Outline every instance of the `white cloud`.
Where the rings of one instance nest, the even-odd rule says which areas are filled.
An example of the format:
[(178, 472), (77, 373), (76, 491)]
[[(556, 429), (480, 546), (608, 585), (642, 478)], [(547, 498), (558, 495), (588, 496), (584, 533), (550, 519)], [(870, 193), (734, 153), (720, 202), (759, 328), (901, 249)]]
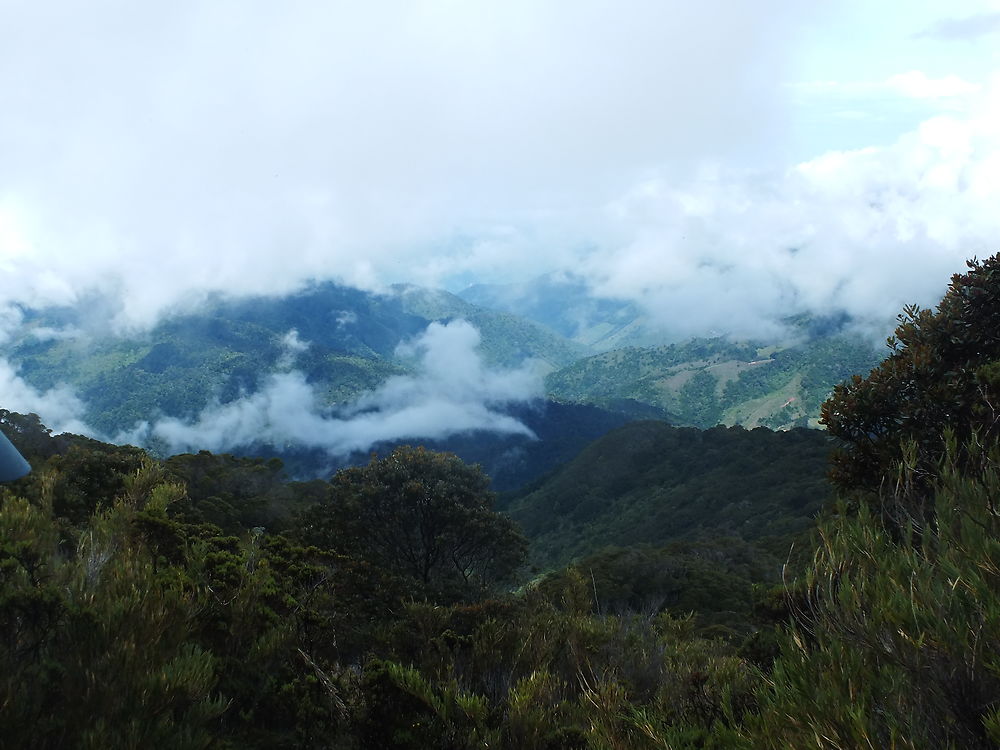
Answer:
[[(790, 0), (766, 0), (746, 6), (725, 0), (615, 3), (603, 0), (485, 3), (444, 0), (380, 0), (369, 3), (181, 1), (155, 6), (107, 0), (78, 5), (41, 0), (2, 5), (6, 34), (0, 47), (0, 88), (4, 93), (4, 116), (0, 120), (0, 265), (7, 275), (0, 301), (69, 302), (93, 285), (123, 294), (120, 322), (147, 323), (164, 309), (214, 289), (251, 293), (287, 291), (309, 276), (336, 277), (364, 286), (447, 273), (457, 265), (479, 272), (498, 262), (509, 273), (511, 256), (537, 265), (546, 261), (550, 247), (587, 239), (581, 221), (649, 166), (669, 164), (680, 173), (704, 159), (766, 160), (784, 113), (779, 82), (791, 51), (783, 42), (808, 11)], [(505, 239), (494, 230), (513, 227)]]
[(971, 97), (982, 92), (983, 88), (982, 84), (964, 79), (956, 75), (932, 77), (919, 70), (911, 70), (904, 73), (895, 74), (883, 80), (875, 81), (844, 81), (832, 80), (812, 81), (789, 84), (789, 88), (797, 91), (818, 95), (865, 98), (883, 98), (887, 96), (896, 96), (915, 99), (942, 99)]
[(285, 370), (291, 367), (298, 356), (308, 350), (310, 345), (309, 342), (301, 340), (297, 330), (293, 328), (288, 331), (281, 339), (282, 352), (277, 361), (277, 366), (279, 370)]
[(529, 364), (519, 370), (495, 371), (484, 368), (476, 350), (480, 340), (478, 331), (464, 320), (442, 325), (435, 322), (400, 353), (418, 358), (416, 375), (395, 377), (336, 416), (321, 411), (315, 391), (300, 371), (272, 373), (260, 391), (235, 401), (206, 408), (193, 423), (169, 417), (118, 436), (119, 441), (144, 443), (152, 439), (164, 442), (172, 452), (202, 449), (221, 451), (258, 444), (320, 448), (335, 456), (366, 450), (378, 442), (402, 439), (436, 439), (476, 430), (533, 436), (529, 428), (502, 412), (502, 406), (539, 399), (543, 394), (540, 372)]
[(1000, 33), (1000, 14), (995, 7), (982, 12), (962, 17), (952, 17), (939, 19), (930, 26), (917, 34), (917, 36), (943, 40), (965, 42)]
[[(0, 304), (72, 304), (96, 286), (121, 300), (112, 310), (120, 324), (146, 324), (174, 305), (198, 303), (209, 290), (280, 294), (310, 277), (337, 278), (369, 288), (393, 281), (511, 280), (554, 269), (585, 270), (598, 289), (639, 301), (677, 332), (766, 329), (780, 311), (843, 307), (864, 316), (892, 315), (903, 300), (929, 302), (965, 256), (996, 250), (997, 149), (996, 86), (986, 86), (988, 46), (943, 44), (914, 34), (935, 27), (940, 35), (973, 34), (973, 25), (942, 20), (939, 4), (844, 3), (822, 9), (789, 0), (615, 3), (604, 0), (486, 3), (439, 0), (281, 3), (182, 0), (157, 7), (115, 0), (75, 4), (1, 2), (8, 34), (0, 47), (4, 117), (0, 119)], [(824, 149), (850, 130), (864, 146), (822, 154), (811, 139), (806, 162), (788, 170), (786, 143), (795, 139), (805, 110)], [(945, 10), (967, 18), (992, 12), (984, 3), (964, 1)], [(801, 97), (830, 104), (816, 113), (796, 102)], [(815, 83), (783, 88), (802, 73)]]
[(85, 405), (67, 385), (59, 385), (48, 390), (36, 389), (19, 376), (16, 370), (6, 359), (0, 358), (0, 407), (19, 413), (34, 413), (39, 415), (43, 423), (56, 433), (69, 432), (81, 434), (94, 434), (93, 430), (86, 425), (83, 419), (85, 412)]
[(711, 172), (684, 186), (670, 180), (650, 179), (609, 206), (608, 214), (618, 227), (618, 242), (589, 256), (587, 271), (599, 292), (640, 301), (673, 335), (697, 334), (706, 328), (743, 334), (774, 330), (773, 321), (791, 313), (849, 311), (884, 333), (896, 314), (906, 303), (935, 304), (952, 273), (963, 270), (965, 258), (990, 255), (1000, 250), (1000, 120), (996, 85), (971, 117), (935, 116), (890, 146), (829, 153), (780, 174)]
[(892, 76), (886, 82), (887, 86), (905, 96), (920, 99), (936, 99), (954, 97), (966, 97), (979, 93), (982, 89), (981, 85), (963, 79), (955, 75), (950, 75), (939, 78), (932, 78), (920, 71), (915, 70)]

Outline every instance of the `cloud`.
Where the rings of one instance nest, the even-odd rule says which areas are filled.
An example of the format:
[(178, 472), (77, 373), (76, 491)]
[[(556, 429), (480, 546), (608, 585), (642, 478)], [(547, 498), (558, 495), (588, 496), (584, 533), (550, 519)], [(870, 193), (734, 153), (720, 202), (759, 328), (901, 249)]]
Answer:
[(292, 328), (282, 338), (280, 342), (282, 350), (277, 361), (277, 368), (280, 370), (286, 370), (292, 367), (297, 357), (309, 349), (310, 343), (300, 339), (297, 329)]
[(71, 388), (65, 385), (58, 385), (47, 390), (39, 390), (29, 384), (17, 374), (16, 370), (6, 359), (0, 358), (0, 393), (2, 397), (1, 408), (20, 413), (34, 413), (39, 415), (43, 423), (56, 433), (68, 432), (93, 435), (94, 431), (86, 425), (83, 418), (86, 410), (84, 404), (74, 393)]
[(504, 406), (539, 399), (543, 394), (540, 373), (530, 363), (518, 370), (498, 371), (485, 369), (476, 349), (480, 342), (479, 331), (463, 320), (446, 324), (432, 323), (422, 335), (400, 349), (400, 356), (416, 358), (416, 375), (395, 377), (338, 414), (326, 413), (319, 407), (317, 393), (301, 371), (277, 372), (269, 376), (260, 391), (226, 404), (217, 404), (205, 409), (193, 423), (171, 418), (137, 426), (135, 430), (117, 437), (118, 441), (144, 443), (155, 441), (166, 445), (170, 452), (203, 449), (225, 451), (257, 444), (323, 449), (332, 455), (344, 456), (357, 451), (364, 451), (379, 442), (406, 439), (438, 439), (465, 432), (481, 431), (534, 436), (524, 424), (502, 412)]
[(890, 88), (907, 97), (919, 99), (933, 99), (969, 96), (979, 93), (982, 87), (978, 84), (967, 81), (955, 75), (950, 75), (939, 78), (932, 78), (917, 70), (913, 70), (906, 73), (891, 76), (886, 83)]
[[(0, 84), (5, 104), (0, 126), (0, 329), (12, 305), (74, 304), (96, 289), (115, 300), (104, 312), (120, 326), (148, 325), (173, 307), (195, 305), (210, 292), (282, 294), (313, 278), (336, 278), (369, 289), (400, 280), (427, 284), (514, 281), (545, 271), (583, 271), (593, 288), (638, 302), (674, 333), (771, 330), (783, 311), (842, 307), (862, 316), (891, 315), (902, 301), (932, 302), (942, 280), (968, 256), (994, 250), (996, 138), (976, 123), (989, 123), (997, 89), (979, 80), (984, 58), (970, 51), (960, 71), (912, 53), (945, 47), (958, 58), (958, 45), (900, 41), (937, 11), (921, 8), (892, 36), (870, 21), (870, 3), (823, 11), (789, 0), (679, 2), (654, 0), (472, 3), (455, 0), (379, 0), (369, 3), (179, 1), (154, 7), (120, 0), (96, 0), (86, 4), (1, 2), (6, 25), (19, 30), (0, 45)], [(836, 106), (814, 117), (825, 140), (856, 128), (874, 150), (808, 151), (808, 160), (788, 169), (787, 143), (794, 140), (799, 100), (826, 97)], [(973, 35), (996, 26), (996, 13), (972, 14), (927, 27), (939, 37)], [(873, 82), (856, 81), (885, 41), (891, 43)], [(832, 64), (810, 68), (801, 62), (811, 38)], [(843, 81), (782, 85), (802, 69)], [(843, 51), (844, 32), (859, 32), (857, 56)], [(924, 118), (928, 122), (897, 141), (901, 126)], [(875, 20), (899, 17), (898, 9), (880, 6)], [(873, 122), (889, 123), (872, 140)], [(822, 25), (828, 36), (803, 34)], [(349, 310), (337, 325), (352, 325)]]
[(638, 301), (674, 337), (702, 333), (707, 329), (749, 335), (778, 331), (774, 321), (798, 312), (830, 313), (843, 310), (863, 319), (883, 337), (903, 305), (914, 301), (928, 307), (938, 301), (951, 274), (963, 270), (966, 258), (988, 256), (1000, 250), (1000, 127), (1000, 93), (995, 83), (973, 117), (941, 116), (929, 119), (891, 145), (825, 154), (780, 173), (716, 171), (684, 184), (652, 177), (607, 206), (606, 214), (619, 235), (588, 257), (584, 269), (597, 293)]
[[(96, 0), (85, 5), (41, 1), (3, 4), (5, 27), (18, 29), (0, 44), (0, 88), (5, 94), (0, 123), (0, 268), (5, 276), (0, 302), (71, 303), (93, 286), (122, 296), (119, 324), (145, 324), (173, 305), (194, 303), (211, 289), (237, 293), (282, 293), (311, 277), (335, 277), (366, 287), (439, 275), (457, 264), (482, 272), (547, 255), (549, 247), (582, 237), (571, 229), (652, 164), (684, 172), (704, 159), (765, 160), (783, 123), (784, 94), (778, 85), (791, 52), (783, 42), (808, 11), (790, 0), (763, 0), (750, 6), (723, 0), (699, 2), (573, 0), (472, 3), (455, 0), (380, 0), (370, 3), (182, 0), (154, 7), (117, 0)], [(451, 242), (453, 252), (434, 252)]]
[(985, 12), (965, 17), (941, 19), (928, 28), (915, 35), (919, 38), (928, 38), (949, 41), (967, 41), (1000, 33), (1000, 12)]
[(336, 324), (339, 331), (349, 326), (356, 324), (358, 320), (358, 316), (356, 312), (351, 310), (340, 310), (336, 316)]
[(881, 81), (842, 81), (832, 80), (812, 81), (790, 84), (789, 88), (802, 92), (831, 96), (866, 98), (872, 99), (894, 96), (913, 99), (933, 100), (968, 97), (976, 95), (984, 89), (982, 85), (962, 78), (954, 74), (938, 77), (932, 77), (919, 70), (911, 70), (904, 73), (892, 75)]

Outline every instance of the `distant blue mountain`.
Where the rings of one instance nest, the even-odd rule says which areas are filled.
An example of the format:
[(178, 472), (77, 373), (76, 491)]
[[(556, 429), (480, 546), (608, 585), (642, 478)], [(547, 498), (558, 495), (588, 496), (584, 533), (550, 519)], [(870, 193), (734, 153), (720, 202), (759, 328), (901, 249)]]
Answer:
[(641, 311), (631, 302), (597, 296), (582, 277), (569, 274), (547, 274), (524, 283), (512, 284), (479, 284), (470, 286), (458, 293), (459, 297), (472, 304), (517, 315), (543, 325), (565, 337), (599, 351), (630, 345), (647, 345), (661, 342)]

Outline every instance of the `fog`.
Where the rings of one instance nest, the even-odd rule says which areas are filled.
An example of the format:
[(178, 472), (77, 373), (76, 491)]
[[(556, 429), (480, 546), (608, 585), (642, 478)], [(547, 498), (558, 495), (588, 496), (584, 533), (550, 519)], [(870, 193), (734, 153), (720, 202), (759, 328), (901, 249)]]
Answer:
[(780, 317), (805, 311), (820, 315), (843, 311), (884, 331), (905, 304), (935, 305), (953, 273), (964, 271), (966, 258), (990, 256), (1000, 248), (1000, 128), (1000, 98), (995, 84), (970, 116), (942, 115), (928, 120), (890, 146), (826, 154), (777, 174), (706, 171), (700, 178), (680, 185), (660, 177), (650, 178), (614, 203), (608, 211), (618, 236), (610, 249), (592, 253), (582, 266), (597, 292), (638, 302), (674, 336), (697, 335), (711, 330), (748, 336), (772, 333)]
[(504, 406), (532, 401), (543, 396), (540, 370), (530, 361), (517, 370), (493, 370), (485, 368), (476, 349), (480, 342), (479, 331), (463, 320), (446, 324), (432, 323), (422, 335), (400, 346), (399, 356), (413, 358), (416, 374), (391, 378), (380, 387), (335, 413), (322, 407), (318, 394), (302, 372), (294, 369), (293, 356), (307, 347), (293, 332), (286, 339), (289, 370), (270, 374), (259, 391), (228, 403), (209, 406), (192, 422), (169, 417), (141, 424), (115, 437), (115, 441), (158, 446), (170, 453), (198, 450), (226, 451), (258, 445), (286, 448), (319, 448), (334, 456), (346, 456), (384, 441), (445, 438), (455, 434), (477, 431), (534, 436), (526, 426), (503, 412)]
[(435, 285), (454, 272), (482, 275), (575, 262), (577, 245), (593, 241), (592, 216), (653, 167), (684, 176), (704, 160), (763, 163), (779, 154), (785, 103), (780, 83), (793, 46), (783, 41), (807, 13), (789, 0), (768, 0), (746, 7), (723, 0), (702, 3), (656, 2), (531, 2), (524, 0), (498, 4), (437, 1), (353, 3), (178, 2), (156, 8), (109, 0), (78, 4), (4, 3), (6, 34), (0, 47), (0, 87), (4, 92), (4, 116), (0, 121), (0, 263), (5, 277), (0, 302), (71, 303), (95, 287), (120, 298), (119, 324), (144, 326), (171, 305), (195, 303), (205, 292), (282, 293), (310, 278), (332, 277), (370, 288), (398, 280)]
[(64, 385), (46, 390), (38, 390), (21, 378), (16, 370), (6, 359), (0, 358), (0, 393), (3, 399), (0, 408), (24, 414), (33, 413), (41, 415), (46, 426), (55, 433), (70, 432), (95, 436), (95, 431), (85, 423), (84, 417), (86, 409), (85, 405), (70, 388)]
[[(634, 303), (668, 339), (719, 333), (759, 337), (778, 335), (781, 319), (795, 313), (847, 313), (878, 339), (905, 303), (934, 304), (966, 258), (1000, 250), (1000, 55), (996, 50), (998, 8), (993, 0), (827, 3), (628, 0), (472, 2), (445, 0), (346, 2), (178, 2), (155, 6), (107, 0), (88, 3), (0, 1), (0, 88), (5, 94), (0, 136), (0, 344), (17, 330), (25, 308), (73, 304), (86, 310), (80, 330), (38, 329), (39, 337), (91, 336), (147, 328), (167, 312), (196, 308), (209, 294), (281, 294), (326, 278), (377, 291), (399, 281), (458, 290), (472, 283), (519, 282), (544, 273), (573, 273), (595, 294)], [(514, 373), (495, 381), (469, 354), (462, 388), (437, 366), (427, 335), (419, 378), (392, 382), (348, 414), (323, 414), (310, 384), (289, 364), (259, 392), (209, 410), (194, 425), (164, 420), (147, 425), (150, 436), (184, 447), (200, 435), (216, 446), (261, 435), (339, 450), (408, 432), (419, 418), (438, 430), (428, 403), (457, 429), (515, 430), (486, 394), (529, 391)], [(52, 413), (57, 424), (80, 426), (81, 404), (67, 388), (37, 391), (2, 362), (3, 406)]]

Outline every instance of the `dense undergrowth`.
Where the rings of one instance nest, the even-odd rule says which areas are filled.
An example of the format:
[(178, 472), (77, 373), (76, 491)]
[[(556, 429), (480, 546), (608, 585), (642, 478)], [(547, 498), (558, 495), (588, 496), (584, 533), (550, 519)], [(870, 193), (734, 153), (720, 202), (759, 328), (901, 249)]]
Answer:
[(28, 478), (4, 487), (0, 512), (0, 724), (6, 747), (325, 748), (984, 748), (1000, 746), (1000, 453), (996, 440), (1000, 350), (1000, 259), (992, 258), (957, 276), (937, 313), (907, 312), (894, 353), (878, 370), (839, 389), (823, 410), (826, 422), (843, 443), (833, 475), (843, 495), (787, 557), (779, 585), (766, 585), (774, 567), (748, 541), (701, 540), (599, 551), (543, 576), (525, 577), (525, 541), (510, 520), (491, 511), (492, 498), (478, 471), (445, 454), (406, 448), (324, 482), (284, 483), (277, 463), (200, 454), (159, 462), (138, 451), (67, 436), (52, 437), (34, 418), (3, 412), (0, 421), (36, 469)]

